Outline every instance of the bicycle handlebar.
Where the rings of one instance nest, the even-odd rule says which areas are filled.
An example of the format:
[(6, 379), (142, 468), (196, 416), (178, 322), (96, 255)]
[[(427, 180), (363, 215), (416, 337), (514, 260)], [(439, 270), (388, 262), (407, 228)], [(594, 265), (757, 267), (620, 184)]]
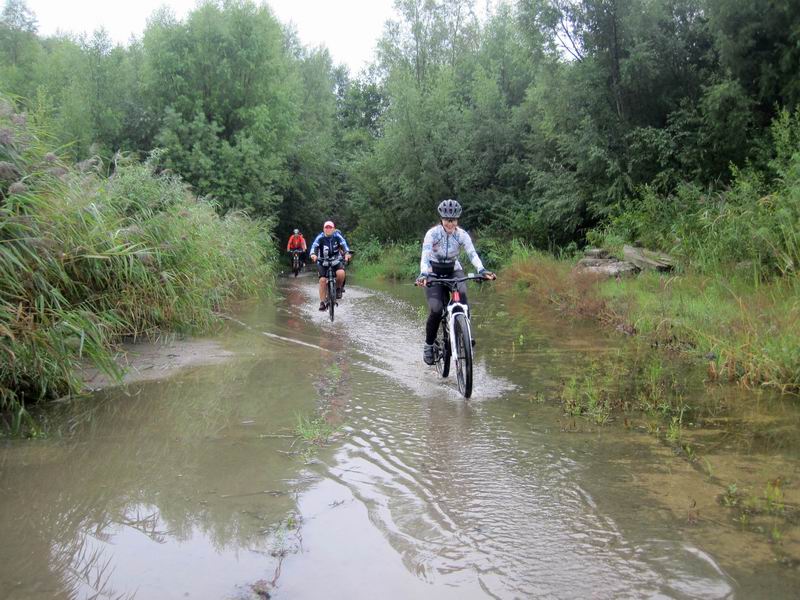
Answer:
[[(434, 275), (425, 275), (426, 281), (425, 286), (430, 287), (435, 284), (445, 285), (446, 284), (456, 284), (470, 280), (483, 281), (492, 280), (482, 275), (468, 275), (462, 278), (438, 278)], [(428, 280), (433, 277), (433, 280)]]

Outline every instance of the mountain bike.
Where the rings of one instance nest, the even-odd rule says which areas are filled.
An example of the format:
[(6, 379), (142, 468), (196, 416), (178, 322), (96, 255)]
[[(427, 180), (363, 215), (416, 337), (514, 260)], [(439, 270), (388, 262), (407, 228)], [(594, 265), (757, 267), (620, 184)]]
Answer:
[[(336, 272), (339, 266), (345, 262), (343, 256), (339, 254), (332, 257), (318, 258), (317, 262), (323, 266), (326, 270), (327, 286), (327, 302), (330, 321), (334, 321), (335, 308), (338, 304), (336, 300)], [(348, 254), (353, 254), (352, 250)]]
[(298, 249), (290, 250), (292, 266), (292, 272), (296, 278), (303, 267), (302, 258), (303, 251)]
[(457, 278), (437, 278), (433, 275), (429, 275), (425, 286), (442, 285), (450, 291), (450, 299), (443, 312), (440, 328), (434, 343), (434, 362), (437, 372), (443, 377), (448, 377), (450, 370), (451, 357), (454, 357), (457, 382), (460, 393), (467, 399), (472, 395), (473, 375), (473, 353), (474, 341), (472, 337), (468, 305), (461, 302), (460, 294), (457, 288), (459, 283), (471, 280), (483, 281), (488, 279), (481, 275), (470, 274), (465, 277)]

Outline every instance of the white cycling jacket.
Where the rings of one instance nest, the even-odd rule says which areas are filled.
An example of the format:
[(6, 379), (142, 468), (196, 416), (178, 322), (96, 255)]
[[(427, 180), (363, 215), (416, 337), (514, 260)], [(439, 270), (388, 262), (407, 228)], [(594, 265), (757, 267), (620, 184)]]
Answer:
[(420, 269), (420, 274), (427, 274), (432, 272), (431, 261), (453, 263), (456, 270), (463, 268), (457, 258), (463, 249), (467, 256), (478, 272), (484, 269), (482, 262), (474, 248), (472, 241), (468, 233), (458, 226), (452, 234), (448, 234), (440, 223), (428, 231), (425, 236), (423, 242)]

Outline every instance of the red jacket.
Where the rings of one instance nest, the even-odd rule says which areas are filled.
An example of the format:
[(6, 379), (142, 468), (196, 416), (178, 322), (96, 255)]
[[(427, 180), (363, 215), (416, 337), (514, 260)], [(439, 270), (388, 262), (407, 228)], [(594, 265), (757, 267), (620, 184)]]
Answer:
[(295, 249), (301, 249), (304, 251), (308, 248), (305, 240), (302, 234), (298, 234), (290, 236), (287, 247), (287, 251)]

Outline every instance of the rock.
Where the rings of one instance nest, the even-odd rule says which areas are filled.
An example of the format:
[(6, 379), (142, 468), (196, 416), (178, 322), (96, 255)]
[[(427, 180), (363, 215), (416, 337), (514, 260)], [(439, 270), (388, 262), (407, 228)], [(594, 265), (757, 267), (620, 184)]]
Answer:
[(625, 261), (612, 261), (605, 265), (590, 267), (583, 269), (584, 272), (596, 273), (604, 275), (610, 278), (616, 278), (632, 276), (636, 275), (639, 271), (638, 267), (632, 263)]
[(585, 257), (587, 258), (580, 259), (577, 264), (577, 268), (583, 268), (603, 266), (612, 262), (616, 262), (616, 259)]
[(610, 254), (608, 250), (599, 248), (588, 248), (584, 251), (584, 255), (588, 258), (601, 259), (609, 258)]
[(649, 250), (644, 248), (625, 245), (623, 248), (624, 258), (635, 265), (642, 270), (671, 271), (674, 267), (675, 262), (673, 258), (666, 254)]
[(608, 258), (604, 259), (598, 258), (583, 258), (577, 264), (574, 270), (584, 273), (592, 273), (611, 278), (615, 278), (631, 276), (635, 275), (639, 270), (637, 266), (632, 263), (625, 261), (620, 261), (614, 258)]

